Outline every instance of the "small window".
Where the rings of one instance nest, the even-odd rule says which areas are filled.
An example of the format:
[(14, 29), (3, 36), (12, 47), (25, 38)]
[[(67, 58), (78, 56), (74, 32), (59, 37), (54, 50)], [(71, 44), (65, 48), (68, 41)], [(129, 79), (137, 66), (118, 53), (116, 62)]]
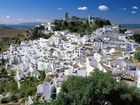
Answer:
[(54, 82), (49, 83), (52, 85), (53, 83)]

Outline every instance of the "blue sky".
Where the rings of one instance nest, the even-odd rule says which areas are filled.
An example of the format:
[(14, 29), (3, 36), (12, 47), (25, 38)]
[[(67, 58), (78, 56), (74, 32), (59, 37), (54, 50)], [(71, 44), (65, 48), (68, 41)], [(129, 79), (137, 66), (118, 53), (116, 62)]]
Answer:
[(25, 22), (46, 22), (49, 20), (55, 19), (64, 18), (64, 16), (65, 12), (69, 12), (69, 17), (74, 16), (82, 17), (87, 18), (87, 17), (89, 14), (93, 17), (100, 17), (105, 19), (109, 19), (112, 23), (116, 24), (125, 23), (134, 24), (139, 23), (140, 25), (140, 0), (0, 0), (0, 24), (15, 24)]

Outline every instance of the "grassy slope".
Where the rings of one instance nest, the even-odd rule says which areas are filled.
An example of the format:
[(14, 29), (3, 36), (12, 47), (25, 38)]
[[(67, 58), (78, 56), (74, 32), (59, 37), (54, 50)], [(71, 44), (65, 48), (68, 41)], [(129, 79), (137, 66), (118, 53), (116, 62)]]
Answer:
[(12, 29), (8, 28), (0, 27), (0, 38), (5, 37), (12, 37), (16, 35), (17, 34), (21, 33), (25, 33), (26, 31), (27, 30), (19, 29)]
[(17, 34), (21, 34), (24, 36), (19, 39), (20, 40), (24, 40), (25, 35), (26, 37), (25, 33), (26, 35), (26, 30), (22, 29), (13, 29), (8, 27), (0, 26), (0, 53), (1, 53), (8, 50), (9, 48), (9, 44), (14, 43), (15, 43), (15, 42), (14, 38), (13, 40), (4, 41), (3, 38), (4, 37), (6, 37), (11, 38), (12, 36), (12, 38), (16, 36)]
[(140, 34), (140, 28), (136, 28), (138, 29), (132, 29), (136, 34)]

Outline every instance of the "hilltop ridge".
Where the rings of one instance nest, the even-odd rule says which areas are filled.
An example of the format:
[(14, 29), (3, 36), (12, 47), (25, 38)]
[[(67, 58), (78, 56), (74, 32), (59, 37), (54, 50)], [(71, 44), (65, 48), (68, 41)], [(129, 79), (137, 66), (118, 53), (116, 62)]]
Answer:
[(42, 22), (24, 22), (26, 23), (13, 24), (0, 24), (0, 26), (7, 27), (14, 29), (22, 29), (27, 30), (31, 28), (34, 28), (35, 26), (35, 25), (44, 23)]

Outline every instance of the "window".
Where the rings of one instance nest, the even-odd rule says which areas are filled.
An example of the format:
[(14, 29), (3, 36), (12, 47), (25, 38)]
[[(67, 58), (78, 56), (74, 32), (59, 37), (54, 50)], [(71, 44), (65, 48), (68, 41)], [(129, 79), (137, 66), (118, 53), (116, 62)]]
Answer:
[(54, 83), (52, 82), (49, 84), (52, 85)]

